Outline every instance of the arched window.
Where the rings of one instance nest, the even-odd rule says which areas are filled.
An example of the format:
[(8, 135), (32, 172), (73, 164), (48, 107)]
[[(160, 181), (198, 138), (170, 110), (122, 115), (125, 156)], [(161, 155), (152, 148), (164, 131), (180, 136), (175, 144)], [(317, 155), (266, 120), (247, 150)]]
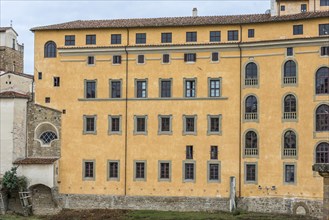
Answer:
[(316, 94), (329, 94), (329, 68), (327, 67), (321, 67), (316, 73)]
[(296, 119), (297, 117), (296, 109), (297, 111), (296, 103), (296, 99), (294, 95), (290, 94), (286, 96), (285, 95), (284, 102), (284, 113), (283, 118), (286, 119)]
[(258, 85), (258, 74), (257, 65), (255, 63), (251, 62), (246, 65), (245, 72), (245, 85)]
[(329, 163), (329, 144), (327, 143), (323, 142), (319, 144), (316, 148), (316, 163)]
[(297, 140), (295, 132), (291, 130), (289, 130), (284, 133), (283, 142), (283, 156), (288, 157), (293, 157), (297, 155)]
[(39, 139), (41, 140), (43, 144), (48, 144), (53, 140), (57, 139), (57, 135), (54, 132), (50, 131), (45, 131), (47, 132), (43, 132), (40, 136)]
[(49, 41), (45, 44), (44, 51), (44, 57), (56, 57), (56, 45), (53, 41)]
[(258, 110), (257, 107), (257, 98), (255, 96), (251, 95), (247, 97), (245, 101), (245, 119), (248, 120), (254, 120), (258, 118), (257, 115)]
[(244, 151), (246, 156), (257, 156), (258, 154), (258, 140), (256, 132), (252, 131), (248, 131), (245, 135), (245, 149)]
[(316, 111), (316, 131), (329, 131), (329, 106), (325, 104), (323, 104), (319, 106)]
[(297, 81), (296, 67), (296, 63), (292, 60), (288, 60), (284, 65), (284, 78), (283, 80), (284, 84), (295, 84)]

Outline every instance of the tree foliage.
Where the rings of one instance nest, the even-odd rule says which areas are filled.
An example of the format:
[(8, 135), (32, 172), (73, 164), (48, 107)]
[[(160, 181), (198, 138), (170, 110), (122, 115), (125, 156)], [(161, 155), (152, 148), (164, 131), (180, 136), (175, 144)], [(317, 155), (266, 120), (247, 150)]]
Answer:
[(27, 189), (27, 178), (24, 176), (17, 176), (17, 168), (19, 167), (12, 167), (10, 171), (6, 171), (3, 177), (2, 183), (2, 187), (9, 192), (15, 191), (16, 190), (23, 191)]

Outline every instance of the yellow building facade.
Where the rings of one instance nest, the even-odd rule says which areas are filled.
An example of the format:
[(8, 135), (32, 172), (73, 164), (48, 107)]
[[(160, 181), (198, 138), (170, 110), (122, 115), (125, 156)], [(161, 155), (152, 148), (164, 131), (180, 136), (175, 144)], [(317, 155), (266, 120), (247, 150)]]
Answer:
[[(225, 16), (111, 20), (97, 21), (75, 21), (61, 24), (32, 28), (35, 35), (35, 93), (36, 102), (62, 111), (61, 156), (59, 163), (59, 177), (57, 183), (60, 194), (70, 196), (71, 206), (84, 207), (80, 202), (73, 203), (74, 197), (84, 195), (90, 206), (97, 196), (130, 198), (137, 197), (159, 205), (154, 209), (178, 209), (158, 203), (159, 198), (202, 198), (215, 205), (209, 209), (228, 209), (228, 205), (216, 205), (219, 201), (229, 201), (232, 177), (236, 180), (236, 194), (244, 204), (257, 203), (257, 198), (266, 199), (268, 205), (282, 200), (291, 202), (264, 211), (294, 212), (300, 207), (307, 213), (316, 216), (321, 211), (322, 189), (322, 178), (310, 169), (317, 160), (327, 164), (329, 159), (328, 84), (329, 67), (328, 58), (329, 8), (328, 1), (316, 1), (316, 8), (313, 1), (272, 1), (272, 14)], [(249, 210), (257, 211), (265, 209), (260, 206), (249, 205)], [(195, 210), (207, 208), (206, 202), (202, 200)], [(280, 14), (278, 10), (285, 4), (285, 11)], [(140, 207), (129, 203), (126, 207)], [(306, 12), (301, 9), (307, 4)], [(101, 207), (120, 207), (111, 205)]]

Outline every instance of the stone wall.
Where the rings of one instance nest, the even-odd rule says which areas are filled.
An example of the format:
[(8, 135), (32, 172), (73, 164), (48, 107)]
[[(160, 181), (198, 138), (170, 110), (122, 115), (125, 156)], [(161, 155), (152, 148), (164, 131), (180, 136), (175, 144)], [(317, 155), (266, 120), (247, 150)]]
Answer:
[[(23, 52), (6, 47), (2, 46), (0, 48), (0, 70), (7, 72), (8, 71), (18, 72), (19, 73), (23, 73), (23, 56), (24, 56)], [(15, 70), (13, 66), (15, 61)]]
[[(122, 196), (100, 195), (63, 194), (58, 194), (57, 189), (53, 189), (53, 196), (55, 201), (59, 207), (69, 209), (122, 209), (145, 210), (178, 211), (229, 211), (229, 198), (203, 197), (160, 197), (150, 196)], [(237, 202), (237, 208), (243, 210), (254, 212), (264, 212), (273, 213), (292, 214), (307, 215), (318, 218), (322, 216), (322, 208), (323, 204), (321, 200), (310, 200), (291, 198), (240, 198)]]
[[(32, 103), (34, 102), (29, 102), (28, 105), (27, 126), (28, 132), (28, 157), (60, 157), (60, 148), (61, 126), (61, 112), (54, 109), (49, 108)], [(58, 136), (59, 140), (52, 141), (50, 147), (42, 147), (40, 142), (36, 139), (39, 137), (35, 137), (35, 131), (38, 125), (45, 122), (51, 124), (57, 128), (58, 132)]]
[(59, 212), (60, 210), (57, 206), (57, 204), (53, 201), (51, 189), (44, 185), (40, 184), (34, 186), (30, 189), (32, 193), (32, 208), (33, 214), (40, 215), (46, 215), (55, 214)]
[(329, 220), (329, 172), (328, 175), (323, 177), (324, 179), (324, 196), (323, 201), (324, 205), (323, 208), (323, 219), (325, 220)]

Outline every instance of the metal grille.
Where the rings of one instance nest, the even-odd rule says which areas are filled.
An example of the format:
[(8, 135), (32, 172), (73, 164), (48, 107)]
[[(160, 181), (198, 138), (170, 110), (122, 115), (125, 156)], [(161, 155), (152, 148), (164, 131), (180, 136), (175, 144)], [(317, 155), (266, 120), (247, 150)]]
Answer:
[(47, 132), (42, 133), (40, 137), (40, 140), (42, 140), (43, 144), (49, 144), (52, 140), (57, 139), (57, 135), (53, 132), (49, 131), (45, 131)]

